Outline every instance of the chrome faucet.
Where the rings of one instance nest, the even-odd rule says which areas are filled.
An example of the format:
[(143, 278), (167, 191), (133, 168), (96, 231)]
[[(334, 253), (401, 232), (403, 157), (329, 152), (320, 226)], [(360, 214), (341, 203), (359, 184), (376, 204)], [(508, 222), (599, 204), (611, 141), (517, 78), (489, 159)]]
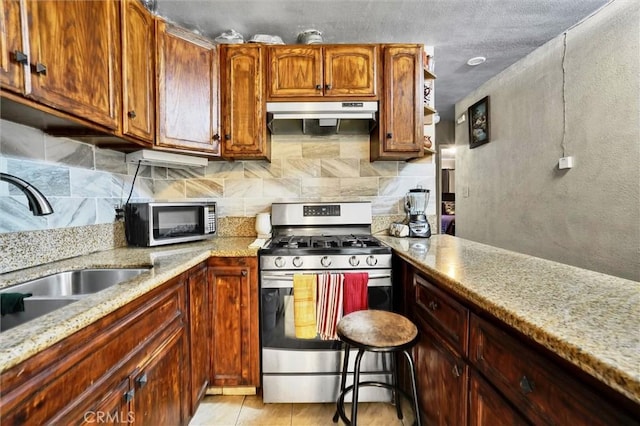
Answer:
[(28, 200), (30, 209), (36, 217), (53, 213), (53, 209), (51, 205), (44, 195), (36, 188), (27, 182), (15, 176), (0, 172), (0, 181), (5, 181), (11, 183), (20, 189), (26, 196)]

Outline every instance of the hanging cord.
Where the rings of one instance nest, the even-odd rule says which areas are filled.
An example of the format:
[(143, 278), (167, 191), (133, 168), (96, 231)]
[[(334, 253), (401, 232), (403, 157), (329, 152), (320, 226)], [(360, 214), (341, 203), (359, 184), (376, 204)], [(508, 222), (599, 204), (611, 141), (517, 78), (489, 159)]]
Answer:
[(141, 160), (139, 160), (137, 166), (132, 183), (131, 188), (129, 195), (125, 204), (125, 208), (128, 205), (132, 195), (136, 179), (140, 168), (141, 162)]
[(565, 65), (567, 45), (567, 34), (566, 30), (563, 34), (563, 40), (562, 67), (562, 92), (563, 120), (562, 142), (561, 140), (562, 157), (566, 157), (566, 146), (565, 142), (566, 134), (566, 86), (566, 70)]

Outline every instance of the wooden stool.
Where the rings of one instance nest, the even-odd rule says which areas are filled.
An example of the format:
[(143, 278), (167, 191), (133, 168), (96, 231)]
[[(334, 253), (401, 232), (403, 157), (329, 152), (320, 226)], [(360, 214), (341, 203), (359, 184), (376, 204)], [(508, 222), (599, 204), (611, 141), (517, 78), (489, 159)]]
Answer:
[[(392, 390), (399, 420), (403, 418), (400, 403), (399, 394), (404, 392), (398, 387), (398, 371), (395, 353), (402, 352), (408, 362), (411, 378), (416, 425), (420, 425), (415, 369), (410, 350), (417, 342), (419, 337), (416, 326), (404, 316), (392, 312), (377, 310), (364, 310), (354, 312), (347, 315), (340, 320), (337, 327), (337, 335), (345, 343), (340, 392), (336, 403), (337, 407), (333, 420), (335, 424), (340, 417), (347, 425), (357, 425), (358, 388), (362, 386), (369, 386), (384, 387)], [(361, 358), (366, 351), (391, 354), (393, 368), (391, 384), (382, 382), (370, 381), (359, 382)], [(355, 360), (353, 385), (345, 387), (348, 371), (348, 362), (350, 347), (358, 348), (358, 352)], [(344, 409), (344, 403), (345, 395), (349, 392), (353, 392), (352, 399), (351, 420), (347, 419)]]

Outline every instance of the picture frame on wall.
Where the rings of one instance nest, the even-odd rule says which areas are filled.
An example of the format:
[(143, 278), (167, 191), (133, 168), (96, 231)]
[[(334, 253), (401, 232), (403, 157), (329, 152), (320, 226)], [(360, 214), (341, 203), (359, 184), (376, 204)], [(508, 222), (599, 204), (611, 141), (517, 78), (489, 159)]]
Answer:
[(467, 112), (469, 127), (469, 143), (470, 149), (475, 148), (490, 141), (490, 120), (489, 99), (488, 95), (469, 107)]

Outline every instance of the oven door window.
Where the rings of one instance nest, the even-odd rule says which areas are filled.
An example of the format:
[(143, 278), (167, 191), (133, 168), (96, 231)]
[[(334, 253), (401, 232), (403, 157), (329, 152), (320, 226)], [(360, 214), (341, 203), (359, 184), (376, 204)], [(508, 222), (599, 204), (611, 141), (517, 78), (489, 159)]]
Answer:
[[(264, 348), (312, 350), (325, 349), (341, 349), (341, 341), (316, 339), (297, 339), (295, 335), (293, 292), (293, 288), (262, 288), (261, 293), (261, 312), (262, 344)], [(368, 287), (368, 303), (370, 309), (392, 310), (391, 286)]]
[(202, 206), (173, 206), (171, 207), (157, 207), (153, 209), (153, 235), (154, 239), (159, 240), (171, 238), (200, 235), (204, 234), (204, 224)]

